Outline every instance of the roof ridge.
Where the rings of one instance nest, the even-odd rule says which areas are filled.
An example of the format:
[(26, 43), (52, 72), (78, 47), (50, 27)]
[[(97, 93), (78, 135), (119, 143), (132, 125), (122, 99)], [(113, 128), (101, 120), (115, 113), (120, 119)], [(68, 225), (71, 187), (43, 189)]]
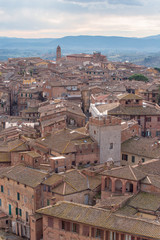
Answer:
[(52, 206), (60, 205), (61, 202), (61, 204), (66, 203), (67, 204), (80, 206), (85, 208), (89, 208), (92, 209), (90, 208), (100, 210), (104, 212), (112, 212), (110, 210), (96, 207), (95, 205), (93, 206), (87, 205), (80, 203), (72, 202), (65, 200), (63, 201), (59, 201), (54, 205)]
[(63, 196), (65, 194), (66, 184), (66, 182), (64, 182), (63, 191)]
[(148, 175), (147, 174), (147, 178), (150, 184), (151, 183), (152, 183)]
[(78, 191), (72, 184), (65, 179), (65, 183), (66, 183), (71, 186), (74, 190)]
[(122, 217), (128, 219), (126, 218), (131, 219), (138, 221), (136, 220), (140, 221), (145, 222), (149, 224), (153, 224), (160, 225), (160, 221), (159, 223), (155, 221), (152, 221), (152, 219), (149, 223), (148, 219), (136, 218), (129, 216), (127, 216), (119, 214), (114, 213), (112, 214), (118, 217)]
[(131, 170), (133, 177), (134, 175), (134, 177), (136, 181), (137, 179), (133, 171), (133, 170), (129, 164), (130, 172)]

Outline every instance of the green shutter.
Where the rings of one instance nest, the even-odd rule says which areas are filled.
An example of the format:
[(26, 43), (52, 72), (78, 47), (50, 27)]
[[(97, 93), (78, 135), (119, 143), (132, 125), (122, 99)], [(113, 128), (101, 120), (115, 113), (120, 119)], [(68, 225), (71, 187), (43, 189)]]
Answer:
[(1, 198), (0, 200), (0, 207), (1, 205)]
[(20, 200), (20, 194), (21, 193), (17, 192), (17, 200)]
[(11, 204), (9, 204), (9, 215), (13, 214), (11, 212)]
[(18, 215), (18, 208), (16, 208), (16, 215)]
[(2, 184), (1, 187), (1, 192), (4, 192), (4, 189)]

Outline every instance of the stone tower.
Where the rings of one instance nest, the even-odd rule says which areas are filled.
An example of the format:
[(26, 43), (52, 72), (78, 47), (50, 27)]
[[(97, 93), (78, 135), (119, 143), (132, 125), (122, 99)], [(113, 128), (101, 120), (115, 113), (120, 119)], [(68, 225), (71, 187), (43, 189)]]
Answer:
[(97, 141), (98, 144), (100, 149), (100, 163), (103, 163), (113, 161), (115, 165), (119, 166), (120, 165), (121, 155), (121, 119), (120, 119), (116, 117), (109, 116), (105, 117), (99, 117), (95, 118), (91, 117), (89, 120), (89, 133), (92, 138)]
[(61, 48), (58, 44), (56, 52), (56, 61), (60, 60), (61, 58)]

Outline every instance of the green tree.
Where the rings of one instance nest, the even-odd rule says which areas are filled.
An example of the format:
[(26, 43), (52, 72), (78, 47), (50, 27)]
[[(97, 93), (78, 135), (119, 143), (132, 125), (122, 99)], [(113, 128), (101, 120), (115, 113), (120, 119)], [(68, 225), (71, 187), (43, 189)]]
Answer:
[(33, 70), (31, 69), (28, 71), (30, 72), (30, 76), (34, 75), (33, 74)]
[(147, 78), (147, 77), (141, 74), (135, 74), (129, 77), (130, 82), (132, 80), (140, 81), (147, 82), (150, 80)]
[(159, 72), (160, 72), (160, 68), (156, 67), (154, 69)]

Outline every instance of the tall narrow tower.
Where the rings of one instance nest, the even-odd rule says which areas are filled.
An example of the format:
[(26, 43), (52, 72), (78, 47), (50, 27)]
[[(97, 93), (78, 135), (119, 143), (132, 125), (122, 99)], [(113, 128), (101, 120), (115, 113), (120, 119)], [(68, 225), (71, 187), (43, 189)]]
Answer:
[(56, 61), (59, 61), (61, 58), (61, 48), (58, 44), (56, 52)]
[(96, 118), (91, 117), (89, 120), (89, 133), (92, 138), (97, 141), (98, 144), (100, 149), (100, 163), (104, 163), (108, 161), (113, 161), (115, 165), (120, 165), (121, 155), (121, 119), (115, 117), (109, 116), (106, 117)]

